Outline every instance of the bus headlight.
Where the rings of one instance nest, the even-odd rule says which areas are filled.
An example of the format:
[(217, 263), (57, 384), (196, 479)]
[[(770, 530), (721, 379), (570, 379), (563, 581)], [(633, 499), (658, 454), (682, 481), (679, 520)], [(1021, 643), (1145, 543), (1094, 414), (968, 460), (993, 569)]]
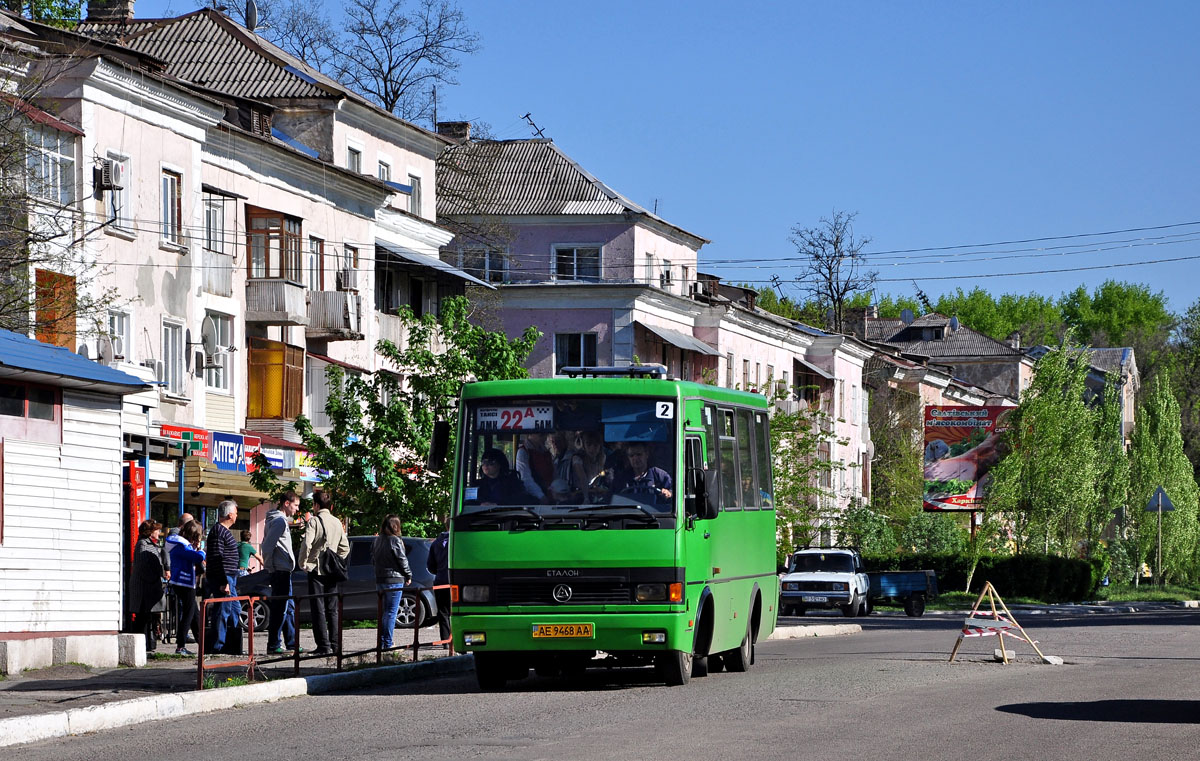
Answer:
[(490, 597), (490, 587), (487, 585), (465, 585), (461, 587), (461, 598), (464, 602), (475, 603), (485, 603), (489, 601)]
[(646, 583), (644, 584), (638, 584), (636, 588), (636, 600), (639, 602), (664, 601), (667, 599), (667, 585), (664, 583)]

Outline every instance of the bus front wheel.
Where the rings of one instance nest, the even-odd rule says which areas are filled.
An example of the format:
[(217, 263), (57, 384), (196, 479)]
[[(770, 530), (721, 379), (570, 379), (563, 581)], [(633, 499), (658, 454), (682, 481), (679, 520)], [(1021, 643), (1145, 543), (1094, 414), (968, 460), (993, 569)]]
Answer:
[(656, 657), (655, 665), (660, 677), (665, 681), (668, 686), (681, 686), (687, 683), (692, 675), (693, 667), (693, 653), (675, 650), (661, 654)]
[(491, 692), (503, 689), (509, 676), (509, 665), (501, 658), (495, 654), (475, 652), (473, 657), (478, 686), (483, 691)]

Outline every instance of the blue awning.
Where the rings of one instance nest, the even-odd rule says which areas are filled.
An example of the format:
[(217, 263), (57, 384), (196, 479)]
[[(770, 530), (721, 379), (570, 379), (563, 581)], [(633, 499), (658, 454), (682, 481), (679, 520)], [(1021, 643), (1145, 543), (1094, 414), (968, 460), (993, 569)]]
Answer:
[(0, 330), (0, 377), (31, 381), (57, 387), (97, 391), (120, 395), (139, 392), (151, 387), (146, 382), (132, 375), (88, 359), (70, 350), (33, 340), (12, 331)]

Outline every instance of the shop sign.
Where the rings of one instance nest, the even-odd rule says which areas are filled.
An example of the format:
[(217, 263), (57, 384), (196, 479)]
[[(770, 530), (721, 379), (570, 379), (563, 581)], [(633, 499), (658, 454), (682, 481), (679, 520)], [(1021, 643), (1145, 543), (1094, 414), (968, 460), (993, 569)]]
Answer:
[(166, 438), (181, 441), (188, 442), (185, 446), (185, 455), (194, 455), (211, 460), (211, 434), (208, 430), (189, 427), (163, 424), (160, 428), (160, 434)]
[(261, 438), (254, 436), (243, 436), (244, 446), (244, 452), (245, 472), (250, 473), (255, 472), (256, 468), (254, 460), (260, 450)]
[(258, 448), (259, 440), (255, 437), (250, 437), (251, 444), (253, 449), (249, 453), (246, 441), (247, 437), (237, 434), (218, 432), (213, 432), (211, 441), (212, 455), (211, 461), (220, 470), (244, 473), (248, 472), (249, 459)]
[(329, 475), (329, 471), (319, 469), (314, 464), (308, 451), (296, 451), (296, 467), (300, 471), (302, 480), (312, 482), (320, 482), (325, 480)]
[(265, 456), (273, 469), (287, 469), (293, 467), (295, 462), (295, 456), (293, 450), (286, 449), (275, 447), (260, 447), (259, 451)]

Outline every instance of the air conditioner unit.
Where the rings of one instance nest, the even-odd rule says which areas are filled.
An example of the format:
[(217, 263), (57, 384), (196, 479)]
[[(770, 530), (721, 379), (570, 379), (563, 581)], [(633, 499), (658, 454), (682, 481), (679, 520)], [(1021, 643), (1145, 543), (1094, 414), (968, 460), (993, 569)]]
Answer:
[(204, 354), (202, 367), (204, 370), (211, 369), (220, 369), (224, 367), (223, 360), (225, 353), (223, 352), (218, 352), (211, 354)]
[(155, 375), (155, 380), (160, 383), (166, 383), (166, 371), (165, 362), (161, 360), (151, 360)]
[(99, 187), (100, 190), (119, 190), (124, 188), (125, 176), (125, 172), (123, 163), (110, 159), (105, 159), (101, 161), (101, 167)]
[(341, 269), (337, 274), (338, 290), (349, 291), (356, 291), (358, 287), (357, 279), (358, 271), (352, 268)]

